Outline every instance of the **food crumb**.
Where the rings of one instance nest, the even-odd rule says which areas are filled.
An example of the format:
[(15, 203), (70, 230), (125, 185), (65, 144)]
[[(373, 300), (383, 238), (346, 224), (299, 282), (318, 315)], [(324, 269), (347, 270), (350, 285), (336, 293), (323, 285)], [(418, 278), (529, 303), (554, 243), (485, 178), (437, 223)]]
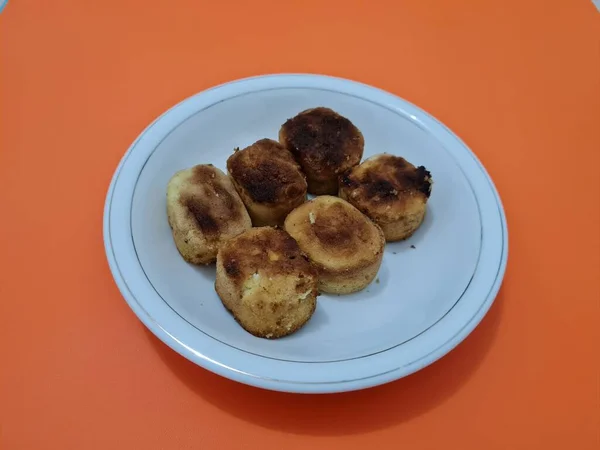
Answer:
[(378, 277), (376, 280), (377, 285), (378, 284), (380, 283), (380, 279)]
[(396, 252), (391, 252), (395, 255), (398, 253)]
[(415, 249), (416, 247), (413, 245), (410, 246), (411, 249)]

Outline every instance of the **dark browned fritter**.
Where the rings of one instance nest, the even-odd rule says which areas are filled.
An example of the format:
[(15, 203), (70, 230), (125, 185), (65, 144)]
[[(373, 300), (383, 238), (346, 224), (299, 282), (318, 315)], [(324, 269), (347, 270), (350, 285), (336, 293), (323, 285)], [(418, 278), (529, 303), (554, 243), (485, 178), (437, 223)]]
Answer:
[(245, 190), (254, 201), (261, 203), (274, 203), (281, 200), (302, 195), (306, 188), (306, 182), (300, 168), (291, 154), (279, 142), (269, 139), (262, 139), (242, 150), (238, 150), (227, 160), (227, 169), (236, 182)]
[(247, 208), (255, 226), (274, 225), (281, 225), (287, 214), (294, 208), (306, 200), (307, 186), (305, 177), (291, 153), (276, 141), (269, 139), (262, 139), (241, 150), (236, 150), (234, 154), (230, 156), (227, 162), (227, 169), (239, 194)]
[(316, 195), (337, 193), (337, 178), (340, 173), (358, 164), (361, 160), (364, 148), (364, 138), (360, 131), (351, 121), (328, 108), (318, 107), (303, 112), (285, 122), (281, 128), (279, 138), (280, 142), (290, 151), (298, 161), (307, 177), (308, 185), (308, 192)]
[(363, 166), (359, 166), (353, 170), (347, 170), (340, 178), (340, 186), (351, 190), (360, 189), (360, 197), (368, 201), (383, 203), (405, 200), (408, 195), (422, 194), (425, 198), (429, 198), (431, 191), (431, 173), (423, 166), (416, 167), (401, 157), (390, 155), (382, 155), (377, 158), (378, 164), (376, 168), (368, 168), (368, 159), (365, 163), (365, 170), (361, 170)]
[(430, 172), (423, 166), (416, 167), (402, 157), (385, 154), (380, 154), (367, 159), (359, 165), (347, 171), (339, 177), (339, 196), (345, 199), (382, 227), (388, 241), (393, 241), (407, 238), (418, 228), (423, 221), (427, 202), (431, 194), (432, 184), (432, 178)]

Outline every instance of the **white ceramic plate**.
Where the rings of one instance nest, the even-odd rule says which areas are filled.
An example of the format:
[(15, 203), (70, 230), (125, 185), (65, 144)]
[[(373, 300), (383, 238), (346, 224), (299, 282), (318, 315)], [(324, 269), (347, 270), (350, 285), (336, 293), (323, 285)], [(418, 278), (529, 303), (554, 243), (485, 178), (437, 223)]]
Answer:
[[(178, 104), (154, 121), (135, 141), (122, 160), (114, 176), (107, 197), (104, 216), (105, 247), (111, 270), (121, 293), (140, 320), (163, 342), (190, 360), (218, 374), (248, 384), (274, 390), (310, 393), (337, 392), (365, 388), (394, 380), (421, 369), (449, 352), (475, 328), (491, 305), (499, 289), (507, 262), (507, 229), (500, 199), (487, 173), (465, 144), (441, 123), (414, 105), (379, 89), (343, 79), (310, 75), (273, 75), (240, 80), (202, 92)], [(387, 245), (378, 279), (362, 292), (346, 296), (321, 295), (313, 318), (296, 334), (277, 340), (258, 339), (244, 331), (224, 308), (214, 290), (214, 267), (200, 268), (185, 263), (176, 250), (166, 218), (166, 184), (175, 171), (200, 163), (211, 163), (222, 169), (234, 147), (244, 147), (263, 137), (277, 138), (280, 124), (297, 113), (313, 106), (329, 106), (351, 120), (365, 135), (365, 157), (384, 152), (400, 155), (417, 165), (424, 165), (432, 173), (434, 184), (425, 222), (410, 240)]]

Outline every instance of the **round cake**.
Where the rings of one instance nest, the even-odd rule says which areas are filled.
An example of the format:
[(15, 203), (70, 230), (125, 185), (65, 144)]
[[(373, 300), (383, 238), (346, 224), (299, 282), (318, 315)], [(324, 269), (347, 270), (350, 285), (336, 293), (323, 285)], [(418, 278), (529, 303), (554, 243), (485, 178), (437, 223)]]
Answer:
[(291, 153), (276, 141), (269, 139), (262, 139), (241, 150), (237, 150), (228, 158), (227, 169), (239, 194), (249, 213), (254, 226), (269, 226), (282, 225), (285, 218), (289, 212), (306, 200), (307, 184), (305, 177)]
[(339, 196), (353, 205), (370, 218), (382, 228), (387, 241), (396, 241), (408, 238), (418, 229), (425, 217), (427, 202), (430, 196), (433, 183), (430, 172), (422, 166), (416, 167), (401, 157), (385, 154), (380, 154), (367, 159), (361, 164), (349, 170), (340, 177)]
[(319, 272), (319, 291), (328, 293), (345, 294), (362, 290), (374, 279), (382, 262), (385, 240), (382, 230), (374, 223), (348, 202), (333, 196), (320, 196), (305, 203), (290, 213), (286, 219), (284, 229), (297, 241), (300, 248), (310, 259)]
[(330, 194), (335, 195), (338, 190), (338, 176), (346, 170), (358, 164), (362, 157), (364, 149), (364, 138), (359, 129), (348, 119), (328, 108), (319, 107), (304, 111), (284, 123), (280, 129), (279, 140), (294, 156), (299, 163), (307, 178), (309, 193), (316, 195)]
[(317, 286), (317, 271), (302, 252), (294, 239), (285, 231), (269, 227), (259, 227), (247, 231), (230, 240), (221, 247), (217, 257), (215, 289), (223, 304), (245, 330), (256, 336), (266, 338), (279, 338), (290, 334), (301, 328), (311, 317), (316, 308)]

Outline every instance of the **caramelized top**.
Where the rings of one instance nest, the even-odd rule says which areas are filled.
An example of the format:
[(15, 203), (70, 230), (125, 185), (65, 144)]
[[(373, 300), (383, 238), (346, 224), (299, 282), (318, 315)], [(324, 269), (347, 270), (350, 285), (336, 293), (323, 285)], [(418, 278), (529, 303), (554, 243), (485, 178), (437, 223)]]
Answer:
[(206, 239), (215, 240), (235, 229), (239, 229), (240, 224), (249, 224), (250, 220), (246, 210), (229, 179), (223, 172), (211, 165), (198, 165), (180, 172), (172, 178), (169, 188), (170, 195), (177, 195), (179, 203), (183, 206), (176, 219), (181, 222), (188, 222), (203, 233)]
[(241, 285), (251, 277), (255, 276), (275, 278), (281, 276), (291, 276), (298, 280), (298, 292), (305, 292), (306, 288), (301, 280), (307, 278), (314, 279), (316, 275), (316, 270), (301, 251), (295, 240), (285, 231), (270, 227), (260, 227), (251, 229), (226, 242), (219, 251), (219, 258), (227, 275)]
[(228, 159), (227, 164), (228, 171), (238, 185), (254, 202), (271, 204), (295, 199), (306, 194), (307, 185), (305, 178), (291, 153), (275, 140), (263, 139), (242, 150), (238, 150)]
[(332, 268), (353, 268), (360, 267), (364, 261), (372, 262), (374, 256), (382, 252), (385, 243), (381, 229), (348, 202), (336, 197), (324, 195), (305, 203), (290, 213), (285, 222), (285, 229), (297, 241), (299, 246), (315, 263)]
[(416, 167), (404, 159), (393, 155), (382, 154), (371, 157), (358, 166), (346, 171), (340, 178), (340, 190), (345, 198), (364, 213), (375, 219), (386, 219), (395, 220), (397, 215), (412, 207), (413, 203), (425, 203), (430, 196), (432, 185), (431, 173), (422, 166)]
[(320, 107), (305, 111), (286, 121), (282, 127), (282, 136), (285, 145), (299, 161), (303, 169), (315, 177), (319, 175), (325, 177), (337, 174), (359, 163), (364, 149), (364, 139), (361, 132), (353, 125), (351, 121), (328, 108)]

